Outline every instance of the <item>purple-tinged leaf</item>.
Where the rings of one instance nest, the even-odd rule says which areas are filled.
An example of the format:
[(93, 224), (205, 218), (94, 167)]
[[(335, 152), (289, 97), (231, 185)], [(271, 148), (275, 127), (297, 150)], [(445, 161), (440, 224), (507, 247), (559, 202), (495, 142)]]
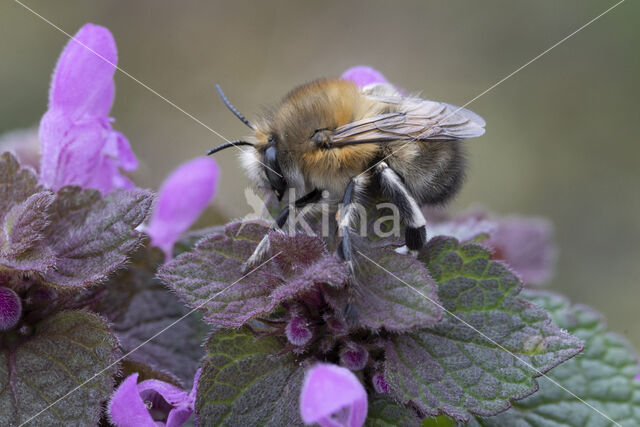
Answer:
[(388, 83), (384, 75), (377, 70), (369, 66), (365, 66), (364, 65), (351, 67), (342, 74), (341, 79), (346, 80), (352, 81), (360, 88), (371, 84), (378, 83)]
[(44, 190), (38, 183), (38, 179), (31, 168), (20, 167), (20, 165), (16, 159), (11, 153), (5, 152), (0, 157), (0, 215), (4, 216), (14, 204), (19, 204), (35, 193)]
[(196, 405), (200, 425), (236, 425), (240, 426), (261, 425), (301, 425), (298, 402), (304, 373), (304, 369), (295, 361), (292, 353), (278, 357), (272, 356), (281, 350), (284, 343), (272, 336), (259, 339), (245, 327), (236, 330), (217, 330), (209, 339), (206, 345), (207, 356), (202, 365), (202, 371), (198, 385)]
[(183, 164), (170, 174), (161, 187), (149, 225), (146, 231), (152, 239), (151, 244), (160, 248), (165, 252), (167, 259), (171, 259), (174, 244), (180, 237), (195, 221), (210, 202), (215, 193), (220, 169), (212, 158), (200, 157)]
[[(63, 312), (46, 319), (33, 327), (33, 335), (28, 336), (14, 332), (10, 339), (15, 345), (0, 347), (0, 410), (3, 425), (17, 425), (25, 422), (37, 414), (36, 425), (97, 425), (102, 411), (102, 403), (108, 398), (113, 388), (113, 376), (117, 370), (117, 366), (110, 366), (115, 360), (116, 339), (111, 334), (105, 321), (97, 316), (86, 312)], [(75, 390), (73, 395), (56, 403), (50, 408), (38, 413), (88, 379), (92, 380)], [(9, 336), (5, 335), (2, 342), (8, 342)]]
[(585, 349), (579, 356), (567, 361), (549, 372), (547, 376), (539, 379), (539, 389), (535, 394), (513, 403), (513, 407), (504, 413), (492, 418), (473, 417), (469, 425), (474, 426), (482, 425), (488, 427), (514, 425), (533, 426), (591, 426), (610, 425), (635, 426), (640, 425), (640, 383), (634, 377), (638, 374), (637, 354), (623, 337), (607, 331), (605, 321), (600, 314), (583, 305), (573, 305), (564, 297), (550, 292), (531, 290), (525, 290), (522, 296), (548, 312), (555, 323), (583, 341)]
[(123, 265), (127, 258), (127, 254), (141, 244), (142, 235), (134, 230), (146, 218), (153, 197), (149, 192), (141, 190), (116, 191), (102, 198), (97, 190), (83, 190), (78, 187), (64, 187), (57, 193), (55, 201), (52, 206), (51, 222), (45, 242), (56, 254), (56, 268), (45, 273), (42, 277), (45, 283), (59, 287), (75, 288), (89, 285), (103, 280)]
[[(320, 284), (342, 285), (347, 277), (346, 268), (332, 255), (318, 249), (322, 243), (319, 238), (305, 235), (286, 236), (279, 233), (272, 233), (272, 255), (279, 254), (275, 259), (243, 278), (241, 270), (243, 264), (251, 255), (259, 242), (268, 231), (268, 226), (252, 222), (229, 224), (223, 234), (215, 234), (199, 242), (192, 252), (184, 253), (160, 269), (159, 277), (175, 291), (190, 307), (202, 307), (206, 312), (204, 319), (212, 324), (228, 327), (237, 327), (256, 317), (270, 312), (283, 302), (314, 290)], [(310, 250), (303, 263), (297, 264), (301, 248)], [(280, 256), (282, 260), (276, 263)]]
[(34, 272), (43, 273), (55, 265), (55, 255), (52, 249), (43, 242), (49, 222), (50, 208), (54, 200), (54, 194), (45, 191), (34, 194), (24, 201), (12, 206), (2, 219), (2, 229), (0, 233), (0, 264), (6, 268), (28, 272)]
[(509, 409), (512, 400), (521, 399), (537, 390), (538, 384), (534, 379), (583, 350), (580, 341), (554, 325), (544, 311), (518, 296), (521, 288), (518, 278), (502, 264), (491, 260), (489, 251), (474, 244), (460, 245), (455, 239), (437, 238), (431, 240), (421, 255), (438, 286), (438, 299), (448, 311), (440, 322), (432, 326), (406, 334), (393, 336), (386, 346), (385, 378), (391, 387), (393, 396), (399, 401), (413, 406), (424, 415), (434, 416), (443, 413), (461, 422), (467, 422), (471, 415), (491, 416)]
[(3, 331), (7, 331), (17, 325), (22, 315), (22, 305), (20, 297), (11, 289), (6, 287), (0, 286), (0, 333)]
[[(202, 346), (209, 329), (202, 320), (200, 313), (193, 313), (182, 319), (190, 310), (155, 277), (156, 270), (163, 263), (163, 256), (160, 250), (144, 246), (132, 254), (130, 263), (98, 289), (88, 289), (85, 299), (93, 302), (87, 307), (106, 317), (112, 324), (112, 330), (118, 338), (121, 348), (125, 353), (145, 343), (124, 360), (134, 364), (141, 363), (156, 371), (166, 370), (180, 379), (181, 385), (190, 386), (193, 376), (204, 353)], [(149, 342), (147, 340), (176, 321), (178, 322)]]
[[(354, 289), (356, 296), (351, 302), (357, 314), (359, 325), (375, 330), (383, 328), (389, 331), (405, 331), (434, 324), (442, 318), (442, 311), (438, 304), (435, 285), (424, 265), (413, 257), (396, 253), (391, 245), (379, 248), (372, 248), (357, 256), (358, 265), (355, 277), (359, 285)], [(349, 295), (342, 290), (327, 289), (327, 297), (331, 305), (338, 310), (343, 309), (349, 301)]]
[(300, 396), (300, 406), (302, 419), (307, 425), (317, 423), (324, 427), (359, 427), (363, 425), (367, 414), (367, 393), (355, 374), (348, 369), (333, 364), (319, 363), (310, 368), (306, 373)]

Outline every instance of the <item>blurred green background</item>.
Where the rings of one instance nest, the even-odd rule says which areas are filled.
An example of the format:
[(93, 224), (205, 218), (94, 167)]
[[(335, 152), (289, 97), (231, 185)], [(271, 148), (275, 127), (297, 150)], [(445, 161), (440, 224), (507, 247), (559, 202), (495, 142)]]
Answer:
[[(234, 104), (249, 117), (282, 96), (294, 86), (319, 77), (336, 76), (351, 65), (368, 64), (381, 70), (391, 81), (410, 91), (420, 91), (424, 97), (462, 105), (615, 3), (610, 1), (577, 0), (509, 1), (243, 1), (139, 1), (25, 0), (27, 5), (72, 35), (86, 21), (107, 26), (113, 32), (119, 48), (119, 66), (228, 138), (242, 137), (248, 130), (225, 109), (215, 94), (214, 83), (220, 83)], [(610, 325), (640, 349), (640, 330), (637, 326), (640, 296), (640, 205), (639, 188), (640, 82), (640, 2), (628, 1), (468, 106), (487, 120), (487, 135), (468, 143), (471, 166), (466, 186), (451, 207), (462, 210), (477, 202), (500, 214), (516, 213), (545, 216), (554, 223), (560, 252), (557, 274), (551, 286), (577, 302), (589, 304), (606, 315)], [(45, 109), (50, 74), (67, 37), (13, 1), (0, 2), (0, 133), (37, 124)], [(115, 128), (127, 135), (142, 165), (132, 178), (141, 186), (157, 188), (167, 173), (179, 164), (224, 141), (122, 73), (116, 73), (117, 94), (112, 116), (116, 118)], [(242, 193), (247, 183), (232, 149), (218, 155), (223, 177), (213, 208), (232, 218), (251, 212)]]

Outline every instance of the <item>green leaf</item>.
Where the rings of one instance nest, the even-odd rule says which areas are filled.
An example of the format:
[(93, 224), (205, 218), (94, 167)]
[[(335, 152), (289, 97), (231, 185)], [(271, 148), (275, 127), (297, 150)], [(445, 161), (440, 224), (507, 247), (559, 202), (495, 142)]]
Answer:
[(390, 399), (383, 396), (378, 395), (369, 398), (367, 417), (365, 425), (371, 427), (414, 426), (421, 426), (421, 421), (413, 410), (404, 406), (399, 405)]
[[(584, 341), (584, 352), (550, 371), (548, 378), (539, 378), (540, 389), (537, 393), (513, 404), (513, 408), (497, 417), (473, 419), (470, 425), (495, 426), (513, 425), (554, 427), (559, 426), (609, 426), (614, 424), (608, 417), (623, 426), (640, 426), (640, 381), (634, 379), (639, 370), (637, 355), (626, 341), (618, 335), (607, 331), (605, 322), (601, 315), (586, 306), (572, 305), (565, 297), (549, 292), (527, 290), (524, 295), (532, 302), (548, 311), (556, 324)], [(571, 392), (574, 396), (552, 382), (552, 380)], [(588, 405), (595, 407), (601, 414)]]
[(245, 327), (235, 330), (219, 330), (211, 336), (206, 345), (207, 357), (202, 366), (203, 370), (198, 385), (196, 407), (201, 425), (211, 426), (215, 425), (236, 426), (263, 425), (301, 425), (302, 421), (299, 414), (298, 402), (304, 374), (304, 370), (293, 359), (291, 354), (278, 357), (272, 356), (281, 350), (283, 344), (276, 337), (265, 337), (258, 340), (247, 328)]
[(0, 410), (3, 425), (16, 425), (24, 422), (107, 367), (105, 372), (97, 376), (65, 398), (40, 414), (33, 421), (34, 425), (95, 425), (99, 421), (103, 403), (110, 395), (113, 389), (113, 378), (118, 366), (108, 367), (115, 359), (116, 338), (109, 332), (106, 322), (94, 314), (70, 311), (56, 314), (35, 326), (33, 335), (28, 337), (15, 334), (5, 334), (0, 337)]
[(582, 347), (579, 341), (552, 324), (544, 311), (518, 296), (521, 288), (518, 278), (499, 262), (492, 261), (488, 250), (473, 244), (462, 245), (452, 238), (434, 238), (419, 257), (426, 262), (432, 276), (437, 283), (439, 300), (448, 311), (440, 322), (430, 327), (407, 334), (394, 336), (386, 346), (385, 377), (398, 401), (413, 406), (424, 415), (436, 416), (442, 413), (460, 421), (467, 421), (472, 414), (491, 416), (508, 409), (512, 400), (520, 399), (536, 391), (538, 386), (534, 378), (547, 371), (578, 353)]

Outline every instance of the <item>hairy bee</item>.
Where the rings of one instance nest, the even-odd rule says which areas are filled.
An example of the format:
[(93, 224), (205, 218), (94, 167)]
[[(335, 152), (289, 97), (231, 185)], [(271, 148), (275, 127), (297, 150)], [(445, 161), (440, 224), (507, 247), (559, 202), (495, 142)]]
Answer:
[[(354, 204), (372, 192), (382, 196), (397, 206), (404, 224), (406, 246), (411, 250), (418, 250), (427, 242), (426, 221), (419, 207), (443, 203), (460, 188), (465, 169), (464, 152), (458, 140), (481, 136), (484, 132), (485, 120), (471, 111), (445, 103), (426, 100), (401, 94), (393, 85), (379, 83), (359, 88), (349, 80), (327, 79), (312, 82), (294, 89), (279, 104), (252, 123), (234, 108), (218, 86), (218, 91), (225, 105), (253, 131), (245, 140), (232, 141), (210, 150), (208, 155), (232, 146), (242, 145), (251, 147), (242, 151), (241, 158), (250, 178), (256, 186), (269, 189), (281, 200), (287, 190), (295, 189), (296, 195), (304, 195), (291, 206), (286, 206), (275, 222), (281, 229), (286, 222), (290, 211), (324, 199), (337, 209), (341, 201), (338, 224), (343, 239), (337, 253), (345, 260), (351, 262), (353, 251), (349, 230), (355, 221)], [(253, 267), (263, 260), (269, 248), (266, 235), (244, 268)]]

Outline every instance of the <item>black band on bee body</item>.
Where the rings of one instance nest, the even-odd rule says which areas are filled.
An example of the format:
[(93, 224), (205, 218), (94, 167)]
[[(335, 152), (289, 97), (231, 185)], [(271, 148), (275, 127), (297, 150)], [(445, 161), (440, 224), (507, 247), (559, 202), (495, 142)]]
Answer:
[(405, 243), (409, 250), (420, 250), (425, 246), (427, 238), (426, 231), (426, 226), (422, 226), (417, 228), (407, 226), (405, 229)]

